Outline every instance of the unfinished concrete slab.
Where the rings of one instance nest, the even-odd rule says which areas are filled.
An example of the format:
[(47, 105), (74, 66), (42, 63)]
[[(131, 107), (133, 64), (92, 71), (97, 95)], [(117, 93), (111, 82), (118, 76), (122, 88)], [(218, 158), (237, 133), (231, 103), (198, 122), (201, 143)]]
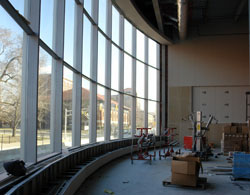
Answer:
[(148, 161), (134, 161), (133, 166), (131, 163), (130, 156), (124, 156), (104, 166), (88, 178), (87, 181), (82, 184), (81, 188), (77, 191), (76, 195), (84, 194), (87, 195), (98, 195), (112, 193), (120, 195), (134, 195), (141, 194), (148, 195), (155, 194), (159, 195), (172, 194), (178, 195), (189, 194), (235, 194), (250, 195), (250, 181), (231, 181), (230, 176), (227, 171), (220, 173), (214, 170), (227, 168), (231, 166), (227, 161), (225, 156), (218, 156), (218, 158), (211, 157), (209, 161), (203, 163), (203, 174), (200, 174), (200, 177), (206, 177), (208, 182), (206, 189), (176, 186), (171, 186), (167, 187), (163, 186), (162, 181), (171, 177), (171, 158), (159, 160), (158, 155), (155, 161), (153, 161), (151, 166)]

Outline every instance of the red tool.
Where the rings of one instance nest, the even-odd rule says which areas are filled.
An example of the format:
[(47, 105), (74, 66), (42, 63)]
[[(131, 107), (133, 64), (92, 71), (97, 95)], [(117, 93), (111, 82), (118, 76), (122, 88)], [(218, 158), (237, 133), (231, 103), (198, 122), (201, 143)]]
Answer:
[[(156, 154), (155, 149), (155, 138), (153, 134), (148, 134), (148, 130), (152, 128), (137, 128), (137, 130), (141, 130), (140, 131), (139, 135), (135, 135), (133, 136), (139, 138), (137, 142), (137, 145), (134, 146), (133, 144), (133, 140), (132, 139), (131, 156), (131, 162), (133, 165), (133, 160), (150, 160), (150, 165), (153, 157), (154, 161), (155, 159)], [(152, 147), (154, 150), (153, 154), (149, 154), (149, 151)], [(133, 153), (135, 152), (137, 157), (134, 157)]]
[(171, 156), (171, 154), (169, 150), (169, 146), (168, 149), (166, 153), (165, 154), (166, 157)]
[[(163, 157), (165, 158), (172, 155), (174, 152), (173, 146), (178, 144), (178, 141), (174, 140), (174, 137), (179, 134), (175, 133), (174, 134), (174, 130), (176, 130), (176, 128), (167, 128), (164, 133), (164, 135), (160, 136), (161, 148), (163, 148), (163, 154), (161, 154), (161, 149), (160, 149), (159, 153), (159, 157), (160, 161), (162, 156)], [(163, 138), (164, 143), (162, 146), (162, 136)], [(168, 149), (166, 153), (166, 148), (168, 148)], [(171, 151), (169, 148), (169, 147), (171, 147)]]
[(170, 153), (173, 154), (174, 152), (173, 146), (171, 146), (171, 150)]

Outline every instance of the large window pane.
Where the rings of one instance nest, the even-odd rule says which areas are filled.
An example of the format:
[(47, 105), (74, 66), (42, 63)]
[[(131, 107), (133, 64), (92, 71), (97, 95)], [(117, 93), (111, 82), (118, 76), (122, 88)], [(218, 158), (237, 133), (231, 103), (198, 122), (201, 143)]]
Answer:
[(124, 23), (124, 47), (125, 51), (131, 54), (132, 54), (132, 26), (125, 18)]
[(124, 91), (125, 93), (129, 93), (131, 92), (132, 84), (131, 85), (132, 79), (132, 59), (129, 55), (125, 54), (124, 55)]
[(156, 100), (157, 94), (157, 74), (158, 70), (154, 69), (156, 68), (148, 67), (148, 98), (152, 100)]
[(52, 44), (53, 28), (53, 7), (54, 1), (48, 0), (41, 0), (41, 10), (40, 27), (40, 38), (51, 48), (52, 48)]
[(104, 141), (104, 118), (105, 110), (104, 106), (105, 102), (105, 89), (103, 87), (99, 86), (97, 86), (97, 142)]
[(144, 75), (145, 67), (144, 69), (145, 65), (144, 64), (138, 61), (136, 63), (136, 95), (139, 97), (144, 97)]
[(157, 63), (157, 43), (151, 39), (149, 37), (148, 42), (148, 64), (152, 66), (157, 67), (156, 65)]
[(156, 134), (156, 114), (157, 102), (152, 101), (148, 101), (148, 127), (151, 128), (150, 133), (152, 133)]
[[(2, 168), (2, 163), (11, 159), (20, 159), (20, 154), (21, 118), (22, 56), (23, 31), (0, 5), (0, 112), (0, 173)], [(136, 100), (136, 127), (144, 127), (144, 108), (145, 100), (139, 98), (144, 98), (145, 68), (144, 60), (144, 39), (145, 35), (136, 29), (136, 62), (136, 95), (138, 98), (130, 96), (132, 92), (132, 58), (128, 55), (124, 53), (124, 87), (121, 92), (117, 92), (119, 89), (119, 57), (120, 51), (116, 44), (119, 45), (119, 30), (120, 14), (116, 8), (112, 5), (112, 41), (113, 41), (111, 53), (111, 74), (109, 79), (111, 80), (111, 107), (109, 111), (111, 116), (110, 123), (111, 124), (110, 135), (110, 139), (118, 139), (118, 111), (119, 103), (118, 101), (119, 93), (125, 92), (124, 96), (123, 117), (123, 137), (131, 137), (131, 120), (132, 100)], [(37, 155), (38, 159), (52, 152), (52, 133), (50, 117), (51, 117), (51, 90), (52, 56), (40, 46), (39, 51), (39, 57), (38, 92), (34, 98), (37, 98), (37, 126), (34, 130), (38, 133), (36, 139), (37, 145)], [(98, 47), (96, 52), (97, 64), (97, 114), (96, 118), (97, 130), (97, 142), (104, 141), (105, 103), (105, 88), (100, 85), (105, 85), (105, 62), (106, 38), (98, 31)], [(62, 123), (62, 138), (61, 142), (63, 149), (67, 148), (72, 146), (72, 101), (73, 79), (74, 72), (65, 65), (63, 75), (63, 86)], [(73, 64), (74, 28), (75, 18), (74, 7), (77, 3), (73, 0), (65, 0), (64, 47), (64, 59), (71, 67)], [(54, 1), (48, 0), (41, 0), (40, 24), (40, 37), (51, 49), (53, 41), (53, 33)], [(81, 145), (89, 143), (90, 81), (84, 77), (82, 80), (82, 89), (81, 118)], [(157, 75), (159, 71), (149, 66), (148, 85), (149, 97), (152, 101), (148, 101), (148, 125), (152, 128), (152, 132), (156, 132), (156, 110), (158, 103), (156, 102), (157, 84)], [(91, 37), (91, 23), (84, 13), (83, 36), (82, 72), (85, 76), (90, 77)], [(107, 0), (98, 0), (99, 4), (98, 10), (98, 24), (100, 29), (106, 34), (107, 12)], [(124, 35), (124, 52), (132, 54), (132, 26), (125, 18)], [(149, 64), (156, 68), (159, 61), (158, 44), (149, 38)], [(24, 3), (27, 0), (8, 0), (19, 12), (22, 16), (24, 13)], [(83, 6), (91, 16), (93, 15), (91, 7), (94, 2), (90, 0), (84, 0)]]
[(119, 20), (120, 16), (118, 11), (117, 10), (113, 5), (112, 8), (112, 39), (118, 46), (119, 44)]
[(144, 100), (142, 99), (136, 98), (136, 127), (139, 128), (144, 127)]
[(124, 108), (123, 119), (123, 138), (127, 138), (132, 136), (131, 119), (132, 103), (132, 97), (128, 95), (124, 95), (124, 105), (123, 110)]
[(113, 91), (111, 91), (111, 119), (110, 123), (111, 121), (111, 140), (114, 139), (118, 139), (118, 132), (119, 134), (118, 125), (118, 109), (119, 105), (118, 100), (118, 93)]
[(91, 1), (93, 0), (84, 0), (84, 7), (91, 17), (92, 14), (91, 3)]
[(98, 24), (101, 29), (106, 33), (106, 14), (107, 0), (99, 0), (99, 19)]
[(20, 159), (20, 139), (21, 131), (20, 127), (21, 117), (21, 94), (22, 72), (22, 52), (23, 32), (21, 29), (0, 5), (0, 72), (0, 136), (0, 172), (4, 171), (2, 165), (4, 161), (8, 161), (12, 159)]
[(119, 89), (119, 78), (118, 80), (119, 76), (119, 50), (116, 46), (112, 45), (112, 50), (111, 67), (111, 88), (117, 90)]
[(91, 37), (91, 23), (88, 18), (84, 15), (83, 35), (83, 63), (82, 72), (85, 76), (90, 77), (90, 59)]
[(63, 120), (62, 128), (63, 126), (62, 133), (62, 147), (64, 148), (71, 147), (72, 145), (72, 98), (73, 80), (73, 72), (69, 69), (64, 66), (63, 81)]
[(39, 60), (39, 71), (38, 92), (38, 106), (37, 123), (38, 121), (37, 128), (37, 153), (38, 157), (45, 155), (52, 152), (52, 149), (50, 139), (50, 108), (51, 102), (50, 104), (51, 96), (51, 83), (52, 57), (44, 50), (40, 47)]
[(98, 33), (98, 72), (97, 76), (98, 74), (97, 82), (103, 84), (104, 86), (105, 82), (105, 53), (106, 49), (105, 44), (106, 39), (105, 38), (99, 31)]
[(90, 100), (90, 82), (88, 80), (84, 79), (82, 79), (82, 101), (81, 118), (81, 144), (85, 144), (89, 143), (89, 118)]
[(144, 44), (145, 45), (144, 39), (145, 37), (143, 33), (142, 33), (138, 30), (136, 30), (136, 54), (137, 59), (142, 60), (140, 61), (145, 61), (144, 58), (144, 54), (145, 54), (144, 52), (145, 48)]
[(64, 43), (64, 60), (69, 64), (72, 66), (73, 66), (73, 49), (74, 37), (73, 32), (74, 34), (74, 7), (75, 1), (71, 0), (66, 0), (65, 3), (65, 26)]

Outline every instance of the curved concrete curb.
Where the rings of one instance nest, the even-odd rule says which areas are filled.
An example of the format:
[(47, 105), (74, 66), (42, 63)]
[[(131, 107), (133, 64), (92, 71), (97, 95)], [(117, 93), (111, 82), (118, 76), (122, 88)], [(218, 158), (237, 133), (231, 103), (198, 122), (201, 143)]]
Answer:
[(125, 147), (105, 154), (99, 157), (95, 160), (91, 162), (82, 168), (75, 176), (70, 179), (68, 183), (64, 187), (60, 194), (70, 195), (74, 194), (85, 180), (93, 173), (98, 169), (109, 162), (115, 159), (130, 153), (131, 151), (131, 147)]

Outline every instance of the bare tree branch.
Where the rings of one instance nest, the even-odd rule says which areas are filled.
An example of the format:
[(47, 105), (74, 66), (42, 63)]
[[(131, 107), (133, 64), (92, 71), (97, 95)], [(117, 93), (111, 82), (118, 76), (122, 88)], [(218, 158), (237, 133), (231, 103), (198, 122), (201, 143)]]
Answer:
[(11, 58), (5, 66), (3, 71), (0, 76), (0, 82), (5, 82), (3, 79), (4, 76), (8, 76), (7, 73), (7, 71), (11, 63), (15, 60), (21, 57), (19, 56), (15, 56)]
[[(4, 82), (7, 83), (10, 80), (14, 79), (16, 77), (16, 75), (11, 76), (11, 75), (8, 74), (5, 74), (5, 76), (9, 77), (6, 80), (2, 79), (2, 82)], [(1, 81), (1, 80), (0, 80)]]
[(4, 102), (0, 102), (0, 104), (8, 105), (13, 106), (15, 105), (15, 101), (14, 103)]
[(2, 49), (0, 53), (1, 56), (5, 51), (5, 48), (3, 44)]

